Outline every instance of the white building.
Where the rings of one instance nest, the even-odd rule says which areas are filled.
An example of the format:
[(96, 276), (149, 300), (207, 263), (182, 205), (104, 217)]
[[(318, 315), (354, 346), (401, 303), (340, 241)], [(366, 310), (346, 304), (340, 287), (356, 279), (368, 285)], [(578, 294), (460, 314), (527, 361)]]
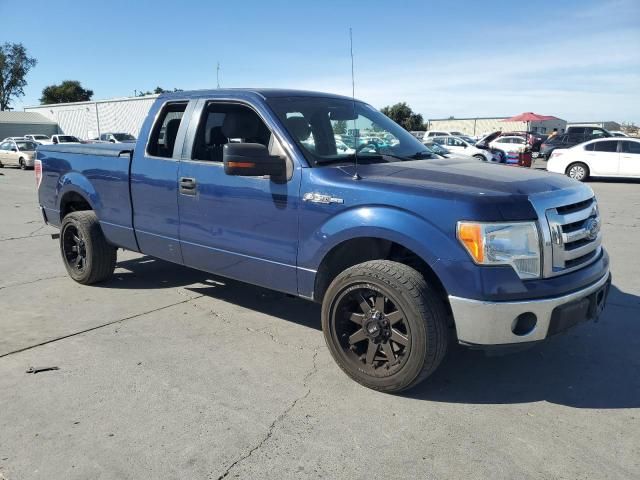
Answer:
[(546, 120), (527, 122), (526, 121), (506, 122), (504, 120), (510, 117), (487, 117), (465, 118), (455, 118), (451, 117), (446, 119), (431, 119), (427, 121), (427, 130), (450, 131), (458, 131), (471, 136), (481, 135), (497, 131), (529, 131), (545, 134), (549, 134), (555, 129), (562, 134), (566, 128), (567, 122), (558, 118), (554, 118)]
[(128, 133), (137, 136), (150, 108), (158, 95), (149, 95), (142, 97), (129, 97), (105, 100), (44, 105), (24, 107), (25, 112), (35, 112), (56, 123), (61, 133), (77, 136), (82, 139), (90, 139), (98, 137), (101, 133), (112, 132)]

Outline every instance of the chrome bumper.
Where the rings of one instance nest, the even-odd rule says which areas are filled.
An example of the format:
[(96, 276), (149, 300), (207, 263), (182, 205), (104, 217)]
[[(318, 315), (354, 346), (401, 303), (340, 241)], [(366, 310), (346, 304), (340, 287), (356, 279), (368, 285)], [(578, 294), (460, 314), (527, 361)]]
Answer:
[[(608, 270), (606, 274), (593, 284), (579, 291), (559, 297), (512, 302), (487, 302), (452, 296), (449, 299), (455, 322), (458, 339), (461, 343), (476, 345), (497, 345), (514, 344), (544, 340), (548, 335), (553, 313), (556, 308), (574, 302), (578, 302), (597, 292), (607, 285), (610, 280), (610, 274)], [(535, 315), (535, 323), (531, 328), (532, 320), (531, 314)], [(606, 291), (604, 290), (602, 302), (606, 299)], [(605, 305), (597, 305), (600, 310)]]

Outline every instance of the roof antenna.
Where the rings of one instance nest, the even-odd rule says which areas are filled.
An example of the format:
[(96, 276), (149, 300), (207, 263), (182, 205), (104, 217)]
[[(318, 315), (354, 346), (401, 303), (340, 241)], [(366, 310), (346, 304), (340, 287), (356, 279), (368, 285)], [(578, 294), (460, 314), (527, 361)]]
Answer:
[(220, 89), (220, 83), (219, 79), (220, 69), (220, 62), (217, 62), (216, 76), (217, 82), (217, 88)]
[(353, 121), (354, 143), (355, 150), (354, 154), (355, 164), (355, 169), (353, 177), (352, 176), (353, 180), (360, 180), (361, 178), (358, 172), (358, 144), (359, 132), (356, 126), (356, 121), (357, 117), (356, 112), (355, 91), (354, 68), (353, 44), (352, 33), (352, 27), (349, 28), (350, 40), (351, 71), (352, 83), (352, 93), (353, 115), (354, 117)]

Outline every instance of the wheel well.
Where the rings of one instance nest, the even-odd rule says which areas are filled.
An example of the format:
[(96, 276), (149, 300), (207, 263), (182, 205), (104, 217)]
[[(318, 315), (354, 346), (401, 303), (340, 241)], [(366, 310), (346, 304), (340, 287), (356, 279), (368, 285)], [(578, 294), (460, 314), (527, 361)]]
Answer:
[(79, 194), (75, 192), (69, 192), (64, 195), (60, 204), (60, 220), (64, 219), (64, 217), (70, 213), (77, 211), (81, 211), (92, 210), (91, 206), (85, 198)]
[(314, 295), (315, 301), (322, 302), (326, 291), (335, 277), (348, 268), (357, 264), (372, 260), (390, 260), (410, 266), (422, 274), (427, 282), (441, 297), (450, 313), (449, 304), (445, 288), (431, 267), (419, 256), (407, 248), (397, 243), (378, 238), (355, 238), (341, 243), (336, 246), (326, 255), (321, 264), (316, 275)]

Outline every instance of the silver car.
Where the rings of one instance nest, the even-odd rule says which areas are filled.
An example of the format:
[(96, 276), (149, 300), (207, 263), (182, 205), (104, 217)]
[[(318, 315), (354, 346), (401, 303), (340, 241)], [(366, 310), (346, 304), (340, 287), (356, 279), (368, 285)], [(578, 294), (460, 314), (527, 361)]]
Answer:
[(21, 139), (16, 140), (10, 139), (0, 143), (0, 167), (12, 165), (17, 166), (24, 170), (28, 168), (34, 168), (35, 151), (38, 145), (32, 141)]

